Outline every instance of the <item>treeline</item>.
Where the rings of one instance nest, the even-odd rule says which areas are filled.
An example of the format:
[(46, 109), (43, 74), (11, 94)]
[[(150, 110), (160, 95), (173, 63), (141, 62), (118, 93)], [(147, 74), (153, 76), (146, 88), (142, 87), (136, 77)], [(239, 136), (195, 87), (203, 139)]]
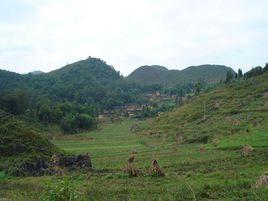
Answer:
[(232, 80), (244, 78), (246, 79), (249, 78), (260, 75), (266, 72), (268, 72), (268, 63), (266, 63), (264, 67), (258, 66), (253, 68), (247, 72), (243, 74), (242, 70), (240, 69), (239, 68), (238, 73), (232, 73), (231, 71), (227, 71), (225, 82), (226, 83), (228, 83), (232, 81)]
[(22, 91), (15, 91), (11, 92), (4, 92), (0, 93), (0, 108), (5, 111), (11, 114), (16, 115), (25, 116), (29, 118), (38, 120), (43, 123), (46, 124), (54, 123), (60, 125), (63, 130), (67, 133), (72, 133), (79, 132), (82, 130), (88, 130), (96, 125), (95, 118), (98, 113), (97, 108), (92, 105), (84, 104), (79, 104), (67, 101), (61, 102), (58, 101), (56, 102), (42, 96), (41, 95), (37, 96), (33, 93)]

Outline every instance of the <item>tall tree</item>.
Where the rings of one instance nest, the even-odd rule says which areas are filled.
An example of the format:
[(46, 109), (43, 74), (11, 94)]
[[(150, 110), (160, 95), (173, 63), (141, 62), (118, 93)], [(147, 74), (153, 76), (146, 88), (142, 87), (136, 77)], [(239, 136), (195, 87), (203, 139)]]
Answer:
[(238, 78), (242, 78), (243, 77), (243, 73), (241, 69), (239, 69), (238, 72)]
[(226, 78), (225, 82), (228, 83), (232, 80), (234, 76), (232, 72), (231, 71), (230, 69), (229, 72), (228, 70), (226, 74)]
[(196, 82), (195, 87), (195, 95), (199, 95), (201, 90), (201, 82)]

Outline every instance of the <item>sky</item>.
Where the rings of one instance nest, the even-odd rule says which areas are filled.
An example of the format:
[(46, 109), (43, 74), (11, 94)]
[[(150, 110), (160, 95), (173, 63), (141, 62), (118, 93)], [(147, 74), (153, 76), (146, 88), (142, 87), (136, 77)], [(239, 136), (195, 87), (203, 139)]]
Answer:
[(245, 72), (255, 66), (263, 66), (268, 60), (268, 0), (154, 0), (41, 0), (0, 0), (0, 69), (3, 69), (20, 73), (25, 73), (37, 70), (48, 72), (79, 60), (85, 59), (89, 56), (100, 58), (104, 60), (126, 76), (138, 67), (144, 65), (162, 65), (172, 69), (182, 69), (191, 65), (212, 64), (222, 64), (231, 67), (236, 70), (240, 68)]

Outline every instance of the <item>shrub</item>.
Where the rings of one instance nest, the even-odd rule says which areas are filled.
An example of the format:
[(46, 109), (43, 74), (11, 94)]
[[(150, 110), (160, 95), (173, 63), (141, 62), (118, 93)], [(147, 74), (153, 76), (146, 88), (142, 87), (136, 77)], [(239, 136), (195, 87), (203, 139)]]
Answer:
[(70, 114), (65, 117), (61, 122), (61, 126), (63, 130), (67, 133), (74, 133), (78, 132), (82, 130), (87, 130), (94, 127), (95, 125), (95, 121), (94, 117), (91, 116), (87, 114), (83, 113), (81, 114), (75, 114), (77, 115)]
[(66, 178), (65, 179), (60, 181), (61, 182), (55, 183), (49, 182), (46, 184), (47, 192), (42, 196), (40, 200), (43, 201), (74, 201), (81, 200), (78, 195), (75, 191), (71, 182)]

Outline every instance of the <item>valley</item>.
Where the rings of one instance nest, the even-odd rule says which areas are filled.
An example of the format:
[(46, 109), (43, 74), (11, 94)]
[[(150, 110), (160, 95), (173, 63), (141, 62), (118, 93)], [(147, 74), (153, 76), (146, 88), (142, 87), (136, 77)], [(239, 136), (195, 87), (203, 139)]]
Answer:
[[(121, 117), (113, 121), (100, 123), (93, 129), (83, 130), (78, 133), (66, 134), (56, 125), (42, 128), (46, 124), (34, 123), (30, 129), (28, 121), (20, 116), (9, 116), (6, 112), (1, 112), (1, 134), (5, 134), (4, 143), (0, 147), (4, 154), (0, 159), (2, 165), (9, 161), (9, 173), (3, 165), (0, 174), (0, 197), (10, 200), (52, 200), (52, 197), (63, 196), (71, 196), (73, 200), (265, 200), (268, 196), (268, 191), (264, 184), (259, 186), (258, 182), (259, 178), (265, 178), (268, 164), (268, 132), (267, 92), (268, 86), (268, 75), (265, 70), (263, 73), (247, 78), (237, 79), (195, 95), (181, 105), (152, 118), (141, 118)], [(36, 157), (42, 156), (44, 160), (50, 160), (51, 153), (74, 154), (89, 154), (92, 164), (92, 169), (61, 167), (61, 174), (26, 175), (17, 177), (11, 174), (12, 166), (20, 168), (18, 161), (23, 161), (27, 158), (34, 161)], [(150, 170), (155, 159), (165, 175), (151, 174)], [(16, 151), (11, 144), (27, 144), (27, 147), (21, 147), (23, 151), (12, 153), (7, 150)], [(129, 173), (129, 167), (138, 174)], [(48, 133), (49, 141), (40, 141), (45, 139)], [(24, 136), (27, 141), (17, 140)]]
[(268, 201), (268, 65), (267, 44), (268, 0), (249, 1), (213, 0), (171, 0), (167, 1), (143, 0), (134, 1), (116, 0), (0, 0), (0, 201)]

